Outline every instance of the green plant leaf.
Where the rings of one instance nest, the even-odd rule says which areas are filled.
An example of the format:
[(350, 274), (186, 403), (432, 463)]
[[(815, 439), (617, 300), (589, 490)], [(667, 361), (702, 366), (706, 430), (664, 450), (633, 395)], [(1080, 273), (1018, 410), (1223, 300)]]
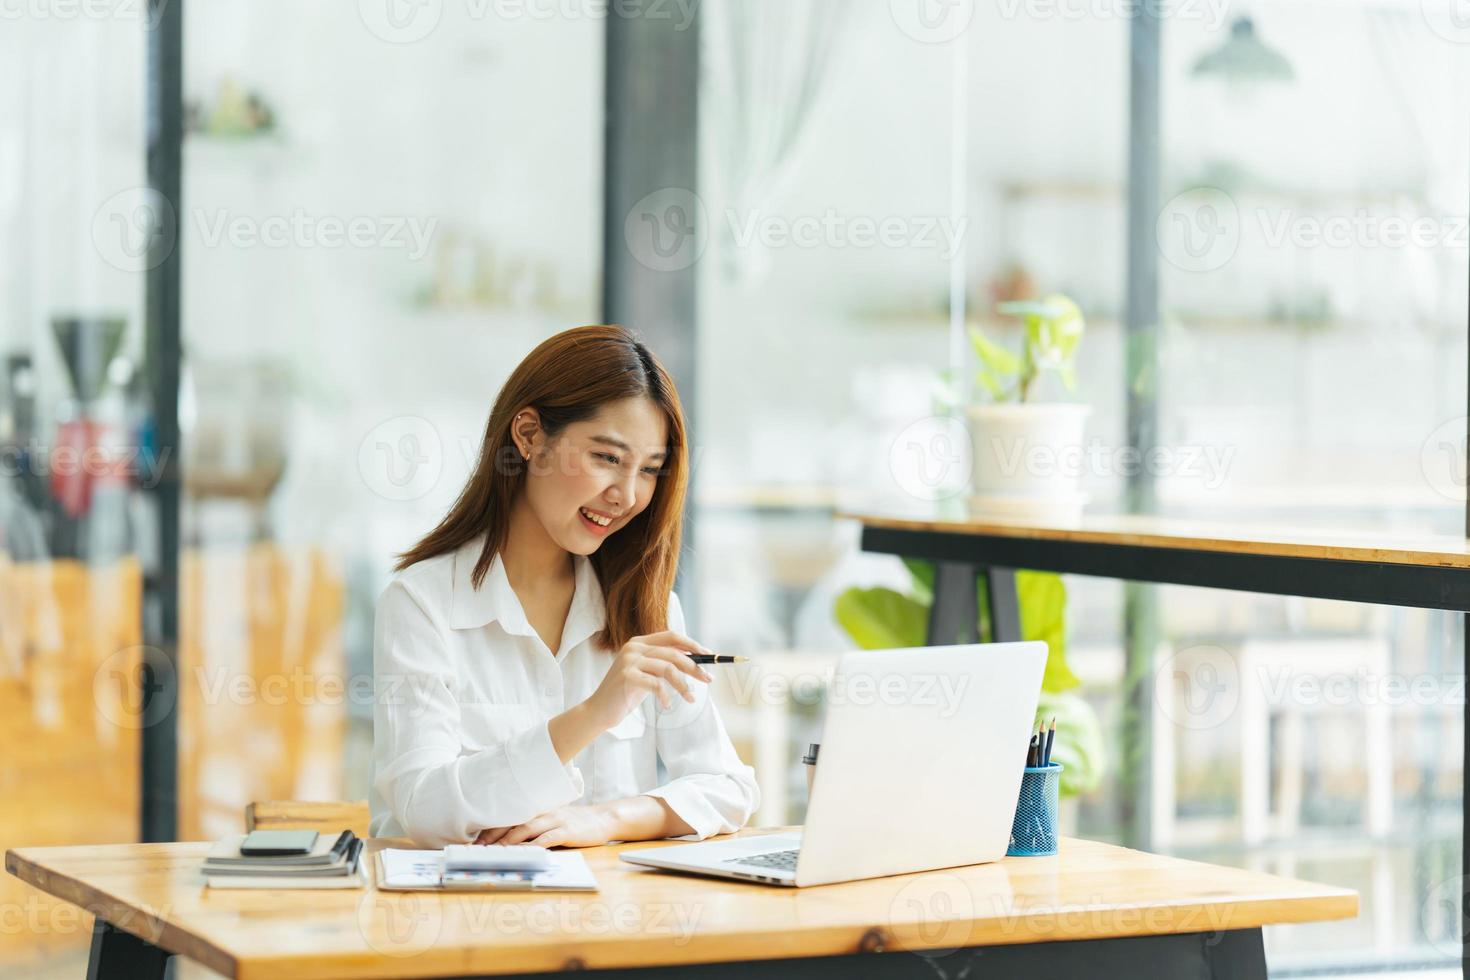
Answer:
[(927, 629), (928, 606), (896, 591), (885, 587), (864, 588), (852, 587), (837, 595), (834, 607), (835, 619), (861, 649), (882, 649), (923, 646)]
[(1003, 399), (1004, 387), (1001, 381), (988, 371), (981, 370), (976, 372), (976, 381), (984, 387), (997, 400)]
[(1066, 588), (1061, 576), (1057, 573), (1020, 570), (1016, 572), (1018, 600), (1022, 638), (1026, 640), (1040, 640), (1048, 644), (1048, 656), (1042, 684), (1044, 690), (1058, 692), (1079, 686), (1081, 682), (1071, 670), (1067, 662), (1065, 617), (1066, 607)]
[(1106, 749), (1101, 725), (1093, 706), (1075, 692), (1052, 692), (1044, 690), (1038, 702), (1036, 721), (1049, 724), (1052, 718), (1056, 718), (1057, 731), (1054, 738), (1052, 760), (1063, 765), (1060, 781), (1060, 793), (1065, 796), (1073, 796), (1092, 791), (1099, 783), (1106, 767)]
[(1001, 377), (1013, 376), (1020, 371), (1021, 363), (1017, 355), (987, 338), (977, 327), (971, 326), (969, 332), (973, 347), (981, 361), (990, 372)]
[(903, 556), (902, 561), (914, 580), (912, 592), (914, 598), (927, 607), (932, 605), (933, 599), (933, 590), (936, 572), (934, 563), (923, 560)]
[(1069, 298), (1060, 294), (1053, 294), (1040, 301), (1011, 302), (998, 304), (996, 308), (999, 313), (1020, 316), (1023, 321), (1023, 341), (1020, 369), (1020, 401), (1026, 402), (1034, 377), (1041, 371), (1055, 371), (1061, 373), (1063, 382), (1070, 390), (1075, 390), (1072, 361), (1085, 329), (1085, 323), (1080, 308)]

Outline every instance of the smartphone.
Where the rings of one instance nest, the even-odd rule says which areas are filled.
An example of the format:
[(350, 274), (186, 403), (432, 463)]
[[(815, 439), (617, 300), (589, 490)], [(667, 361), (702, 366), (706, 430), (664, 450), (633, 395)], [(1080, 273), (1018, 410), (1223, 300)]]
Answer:
[(319, 832), (314, 830), (257, 830), (248, 833), (241, 845), (240, 851), (243, 856), (273, 856), (309, 854), (317, 843)]

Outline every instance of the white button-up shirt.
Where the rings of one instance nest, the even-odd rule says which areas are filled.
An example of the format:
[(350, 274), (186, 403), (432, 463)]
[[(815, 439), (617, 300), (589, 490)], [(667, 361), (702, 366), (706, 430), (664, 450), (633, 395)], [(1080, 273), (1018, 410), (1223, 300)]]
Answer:
[[(666, 712), (652, 695), (565, 765), (554, 752), (547, 720), (591, 696), (611, 664), (612, 652), (592, 641), (605, 624), (604, 596), (589, 558), (575, 555), (575, 591), (558, 649), (554, 655), (530, 624), (497, 555), (477, 591), (469, 577), (484, 542), (481, 537), (452, 552), (417, 563), (397, 574), (378, 598), (375, 625), (374, 771), (370, 799), (372, 837), (407, 836), (427, 848), (472, 841), (482, 829), (518, 825), (558, 806), (642, 795), (661, 797), (694, 831), (686, 840), (739, 830), (758, 806), (759, 794), (752, 768), (741, 763), (704, 682), (688, 678), (694, 704), (671, 691), (674, 707)], [(685, 632), (684, 616), (677, 595), (669, 593), (669, 629)]]

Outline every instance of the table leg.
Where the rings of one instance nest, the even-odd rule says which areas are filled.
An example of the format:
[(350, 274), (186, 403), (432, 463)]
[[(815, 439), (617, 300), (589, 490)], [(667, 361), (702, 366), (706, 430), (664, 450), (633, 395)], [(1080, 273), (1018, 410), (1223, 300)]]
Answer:
[[(1115, 939), (1043, 942), (922, 952), (883, 951), (880, 944), (870, 953), (790, 959), (595, 971), (598, 980), (746, 980), (753, 975), (766, 980), (996, 980), (1025, 977), (1047, 980), (1080, 980), (1084, 978), (1149, 976), (1197, 978), (1201, 980), (1265, 980), (1267, 975), (1261, 929), (1245, 929), (1224, 932), (1130, 937)], [(547, 980), (565, 974), (537, 974), (520, 980)]]
[(1012, 642), (1022, 640), (1015, 569), (991, 566), (987, 570), (987, 595), (991, 627), (990, 642)]
[(934, 598), (929, 615), (926, 642), (930, 645), (944, 645), (973, 643), (978, 641), (978, 601), (976, 581), (977, 569), (972, 563), (935, 562)]
[(119, 929), (99, 918), (95, 921), (86, 980), (165, 980), (170, 956), (166, 951), (132, 934)]
[[(936, 562), (934, 600), (930, 612), (926, 642), (930, 645), (965, 644), (979, 642), (978, 607), (976, 580), (980, 569), (972, 563)], [(1009, 642), (1022, 640), (1015, 572), (1012, 568), (992, 566), (984, 569), (991, 628), (990, 642)]]

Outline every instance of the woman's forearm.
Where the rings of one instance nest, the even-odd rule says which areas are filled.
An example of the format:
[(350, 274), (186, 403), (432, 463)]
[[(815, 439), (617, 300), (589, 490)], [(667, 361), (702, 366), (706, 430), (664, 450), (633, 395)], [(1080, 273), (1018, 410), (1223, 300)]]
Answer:
[(648, 840), (693, 834), (694, 830), (661, 798), (649, 796), (637, 796), (613, 800), (595, 805), (609, 817), (611, 828), (607, 838), (613, 840), (631, 841)]
[(548, 731), (555, 751), (563, 764), (568, 763), (609, 727), (595, 717), (585, 701), (551, 718), (548, 722)]

